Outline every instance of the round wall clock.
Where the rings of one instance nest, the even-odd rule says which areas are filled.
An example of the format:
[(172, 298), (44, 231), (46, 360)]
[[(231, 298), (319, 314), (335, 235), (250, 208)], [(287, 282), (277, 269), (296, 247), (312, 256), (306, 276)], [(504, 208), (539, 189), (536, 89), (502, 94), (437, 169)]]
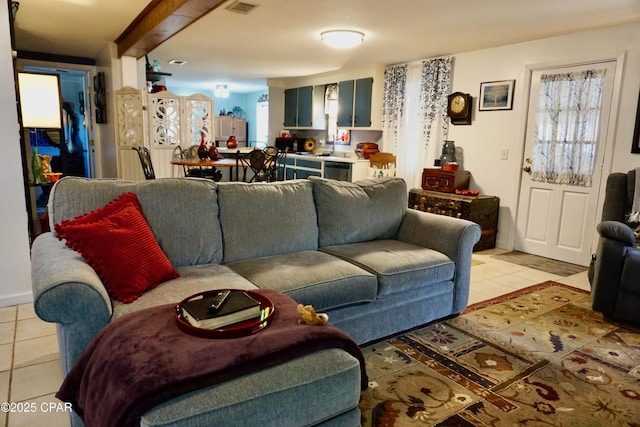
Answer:
[(461, 92), (454, 92), (448, 96), (448, 101), (447, 114), (450, 118), (452, 124), (457, 125), (471, 125), (472, 98), (470, 94), (466, 94)]

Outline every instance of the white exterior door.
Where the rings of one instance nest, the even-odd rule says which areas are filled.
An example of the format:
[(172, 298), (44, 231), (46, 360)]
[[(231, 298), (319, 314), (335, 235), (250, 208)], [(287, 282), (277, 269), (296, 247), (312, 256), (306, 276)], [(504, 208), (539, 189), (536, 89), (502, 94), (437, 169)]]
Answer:
[[(616, 63), (612, 61), (550, 70), (536, 70), (532, 74), (522, 176), (516, 224), (515, 250), (586, 266), (589, 262), (597, 218), (596, 211), (611, 103)], [(592, 121), (570, 118), (556, 130), (551, 131), (540, 124), (548, 89), (548, 79), (560, 78), (571, 73), (588, 72), (592, 70), (604, 70), (599, 109), (590, 117), (596, 117)], [(574, 128), (587, 125), (593, 129), (594, 140), (580, 149), (592, 157), (591, 177), (585, 181), (570, 182), (574, 177), (553, 179), (558, 173), (552, 167), (541, 173), (545, 165), (563, 163), (556, 156), (562, 149), (575, 149), (571, 135), (575, 135)], [(558, 109), (550, 121), (562, 121), (565, 114), (573, 114), (571, 105)], [(564, 160), (564, 166), (574, 173)], [(553, 139), (556, 144), (546, 144)]]

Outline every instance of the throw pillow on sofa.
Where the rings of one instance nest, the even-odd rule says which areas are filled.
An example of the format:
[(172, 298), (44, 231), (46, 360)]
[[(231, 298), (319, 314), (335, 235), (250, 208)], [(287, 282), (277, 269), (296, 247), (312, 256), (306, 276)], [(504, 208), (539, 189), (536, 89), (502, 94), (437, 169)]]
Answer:
[(142, 209), (134, 193), (126, 193), (101, 208), (89, 213), (55, 225), (55, 229), (59, 237), (66, 239), (66, 245), (79, 252), (94, 269), (102, 281), (111, 297), (125, 303), (129, 303), (135, 300), (145, 292), (168, 280), (178, 278), (178, 274), (158, 244), (154, 235), (142, 213)]

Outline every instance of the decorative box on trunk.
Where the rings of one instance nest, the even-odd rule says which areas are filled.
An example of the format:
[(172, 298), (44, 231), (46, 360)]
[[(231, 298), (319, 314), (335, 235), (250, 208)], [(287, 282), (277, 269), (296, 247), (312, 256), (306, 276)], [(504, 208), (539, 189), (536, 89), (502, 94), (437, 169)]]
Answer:
[(470, 171), (453, 171), (434, 168), (424, 168), (422, 175), (422, 188), (425, 190), (437, 191), (449, 193), (453, 193), (457, 189), (468, 189), (470, 178)]
[(428, 191), (420, 189), (411, 189), (409, 195), (409, 208), (417, 209), (422, 211), (465, 219), (472, 221), (480, 225), (482, 230), (480, 241), (474, 247), (474, 251), (478, 251), (495, 248), (498, 221), (499, 205), (499, 198), (495, 196), (479, 195), (481, 196), (465, 196), (432, 191)]

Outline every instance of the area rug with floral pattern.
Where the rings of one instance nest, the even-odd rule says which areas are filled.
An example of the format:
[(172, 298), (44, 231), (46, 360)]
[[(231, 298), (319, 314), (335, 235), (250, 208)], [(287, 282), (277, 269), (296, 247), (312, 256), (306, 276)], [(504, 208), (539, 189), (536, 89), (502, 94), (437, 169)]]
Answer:
[(461, 315), (438, 322), (368, 346), (363, 348), (370, 384), (361, 396), (362, 426), (640, 426), (640, 330), (606, 321), (601, 314), (592, 311), (589, 292), (550, 281), (471, 306)]

